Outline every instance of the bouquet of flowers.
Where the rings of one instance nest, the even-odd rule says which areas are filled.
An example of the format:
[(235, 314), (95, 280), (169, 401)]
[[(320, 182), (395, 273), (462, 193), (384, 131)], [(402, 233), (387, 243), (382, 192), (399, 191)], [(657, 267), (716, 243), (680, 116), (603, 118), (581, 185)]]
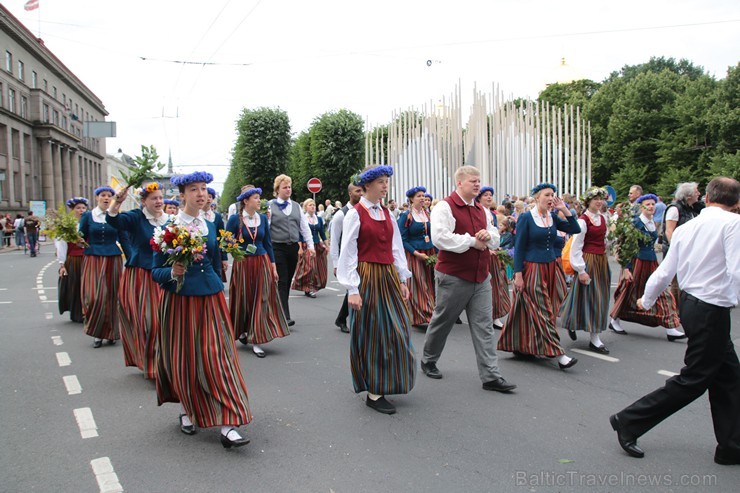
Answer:
[(427, 265), (431, 265), (432, 266), (436, 265), (438, 258), (436, 255), (428, 255), (426, 261)]
[(48, 228), (42, 232), (49, 237), (70, 243), (76, 244), (82, 248), (86, 248), (88, 246), (78, 229), (78, 221), (74, 213), (67, 210), (65, 206), (61, 205), (57, 211), (52, 211), (46, 216), (45, 220)]
[(239, 247), (244, 241), (243, 237), (237, 240), (230, 231), (228, 231), (221, 229), (219, 232), (219, 248), (223, 251), (231, 255), (235, 262), (243, 260), (246, 256), (244, 251)]
[[(207, 249), (204, 238), (196, 227), (180, 225), (170, 222), (161, 229), (156, 229), (150, 243), (154, 251), (163, 253), (166, 257), (165, 265), (172, 265), (176, 263), (184, 264), (186, 267), (193, 263), (203, 259), (207, 251)], [(177, 283), (176, 292), (180, 291), (184, 282), (184, 276), (177, 276)]]
[(616, 221), (612, 221), (608, 229), (607, 239), (613, 243), (614, 254), (618, 262), (623, 268), (630, 264), (639, 251), (639, 241), (650, 241), (650, 237), (636, 229), (632, 221), (632, 216), (629, 203), (625, 202), (621, 207)]
[(500, 249), (495, 251), (496, 255), (504, 266), (505, 267), (513, 267), (514, 261), (513, 254), (514, 256), (514, 249), (506, 250)]

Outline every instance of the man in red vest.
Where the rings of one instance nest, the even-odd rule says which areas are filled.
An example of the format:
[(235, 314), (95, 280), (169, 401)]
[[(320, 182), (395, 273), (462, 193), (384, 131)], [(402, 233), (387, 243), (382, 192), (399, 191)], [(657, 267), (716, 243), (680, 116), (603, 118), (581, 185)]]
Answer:
[(472, 166), (463, 166), (455, 172), (456, 190), (434, 207), (431, 213), (431, 234), (433, 244), (439, 249), (438, 260), (435, 267), (436, 289), (436, 305), (426, 333), (421, 369), (429, 378), (440, 379), (442, 375), (436, 365), (452, 327), (464, 309), (467, 313), (479, 374), (485, 390), (508, 392), (517, 387), (503, 378), (498, 368), (492, 313), (492, 296), (489, 267), (490, 259), (489, 249), (495, 249), (499, 243), (499, 234), (496, 228), (486, 220), (484, 208), (475, 200), (481, 188), (479, 170)]

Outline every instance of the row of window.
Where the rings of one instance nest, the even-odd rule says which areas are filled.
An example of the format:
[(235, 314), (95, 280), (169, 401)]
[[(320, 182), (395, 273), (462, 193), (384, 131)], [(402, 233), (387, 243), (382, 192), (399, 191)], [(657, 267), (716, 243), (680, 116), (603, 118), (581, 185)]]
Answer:
[[(11, 52), (6, 50), (6, 70), (13, 75), (13, 56)], [(18, 79), (25, 82), (25, 66), (22, 61), (18, 60)], [(71, 111), (73, 103), (72, 98), (67, 99), (66, 93), (62, 93), (62, 104)], [(35, 71), (31, 71), (31, 88), (38, 89), (38, 75)], [(51, 96), (58, 101), (58, 94), (56, 86), (52, 86)], [(48, 81), (43, 78), (43, 90), (48, 94), (49, 92)], [(75, 115), (79, 115), (79, 106), (75, 104)]]

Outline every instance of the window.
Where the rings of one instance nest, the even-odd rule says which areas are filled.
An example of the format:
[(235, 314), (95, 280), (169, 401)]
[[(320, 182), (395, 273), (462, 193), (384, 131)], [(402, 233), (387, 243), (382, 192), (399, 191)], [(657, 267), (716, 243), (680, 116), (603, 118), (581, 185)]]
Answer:
[(43, 81), (43, 87), (44, 91), (48, 93), (48, 82), (45, 78)]
[(6, 51), (6, 71), (12, 73), (13, 69), (13, 65), (12, 54), (8, 51)]
[(8, 90), (8, 108), (10, 112), (15, 113), (16, 111), (15, 102), (16, 104), (15, 97), (15, 90), (10, 88)]
[(59, 116), (60, 116), (58, 111), (54, 109), (53, 114), (53, 123), (58, 126), (59, 126), (60, 120)]
[(69, 129), (68, 128), (68, 121), (66, 116), (62, 116), (62, 128), (65, 130)]
[(43, 120), (45, 123), (49, 123), (49, 114), (50, 110), (49, 105), (44, 103), (43, 106)]
[(66, 106), (67, 102), (67, 98), (65, 93), (63, 93), (62, 96), (62, 101), (65, 106)]
[(18, 79), (22, 81), (24, 81), (25, 77), (24, 63), (23, 62), (19, 60), (18, 63)]
[(52, 94), (54, 99), (56, 100), (57, 98), (57, 89), (54, 85), (52, 88)]
[(20, 116), (23, 118), (28, 118), (28, 100), (25, 96), (21, 96), (20, 111)]
[(0, 107), (4, 107), (4, 99), (3, 101), (4, 95), (4, 90), (3, 85), (4, 84), (0, 83)]
[(35, 89), (36, 87), (37, 89), (37, 73), (34, 71), (32, 71), (31, 87)]

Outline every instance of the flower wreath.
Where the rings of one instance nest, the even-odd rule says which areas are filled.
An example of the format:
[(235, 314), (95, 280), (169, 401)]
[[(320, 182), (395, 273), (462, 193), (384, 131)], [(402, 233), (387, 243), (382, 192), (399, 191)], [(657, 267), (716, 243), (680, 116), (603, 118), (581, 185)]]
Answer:
[(582, 195), (580, 199), (585, 205), (593, 199), (599, 197), (604, 198), (604, 199), (608, 197), (608, 192), (605, 188), (599, 187), (591, 187)]
[(149, 183), (141, 188), (138, 192), (140, 197), (143, 198), (154, 191), (163, 190), (163, 188), (161, 184), (155, 181)]
[(73, 208), (78, 204), (83, 204), (89, 207), (89, 202), (86, 198), (82, 197), (73, 197), (66, 201), (66, 204), (69, 209)]
[(406, 191), (406, 197), (410, 199), (414, 197), (417, 193), (422, 192), (426, 193), (426, 188), (423, 186), (418, 186), (410, 189)]
[(382, 176), (387, 176), (389, 177), (393, 175), (393, 167), (386, 165), (380, 165), (359, 174), (353, 175), (353, 184), (357, 186), (363, 186), (368, 184)]
[(248, 198), (252, 195), (257, 194), (261, 196), (262, 194), (262, 189), (260, 188), (251, 188), (241, 193), (236, 199), (237, 202), (241, 202), (243, 200)]
[(170, 179), (171, 185), (176, 186), (183, 186), (188, 184), (201, 182), (204, 183), (211, 183), (213, 180), (213, 175), (210, 173), (202, 171), (197, 171), (192, 173), (184, 175), (174, 176)]

